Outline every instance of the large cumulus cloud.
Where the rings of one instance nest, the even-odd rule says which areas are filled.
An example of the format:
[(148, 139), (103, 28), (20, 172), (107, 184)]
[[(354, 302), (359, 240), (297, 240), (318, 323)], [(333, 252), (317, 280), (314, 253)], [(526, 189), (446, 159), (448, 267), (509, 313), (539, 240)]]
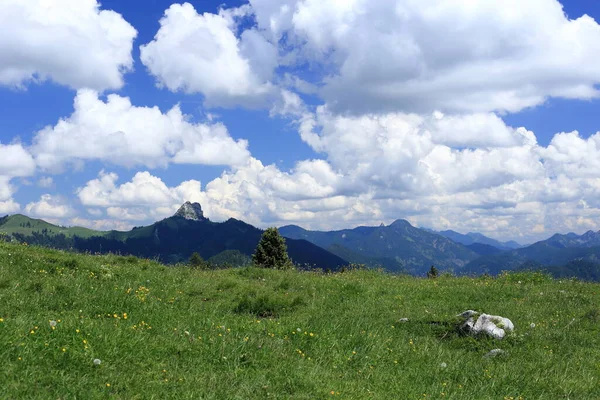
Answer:
[(335, 111), (349, 111), (353, 113), (403, 111), (429, 112), (436, 110), (459, 112), (517, 111), (540, 104), (550, 97), (586, 99), (597, 97), (600, 74), (595, 61), (600, 55), (600, 26), (591, 18), (585, 15), (573, 20), (568, 18), (557, 0), (530, 0), (525, 7), (519, 0), (497, 0), (470, 2), (461, 0), (426, 1), (398, 0), (367, 1), (299, 0), (282, 2), (273, 0), (251, 0), (258, 24), (270, 39), (285, 49), (291, 48), (297, 65), (308, 62), (324, 66), (324, 73), (316, 76), (316, 82), (322, 86), (321, 95)]
[[(252, 97), (254, 101), (272, 90), (272, 83), (282, 83), (308, 64), (310, 71), (306, 78), (318, 87), (320, 96), (333, 111), (355, 113), (397, 111), (427, 113), (437, 110), (448, 112), (514, 112), (543, 103), (548, 98), (588, 99), (597, 97), (600, 72), (595, 66), (600, 54), (600, 26), (587, 15), (570, 20), (557, 0), (530, 0), (524, 7), (519, 0), (495, 0), (472, 2), (460, 0), (424, 1), (402, 0), (344, 0), (250, 0), (249, 4), (235, 9), (223, 9), (217, 14), (198, 14), (190, 4), (174, 5), (167, 10), (154, 40), (142, 48), (142, 60), (160, 84), (174, 90), (203, 93), (209, 104), (220, 105), (237, 104)], [(243, 24), (243, 30), (235, 22), (237, 17), (253, 15), (255, 25)]]
[(205, 95), (207, 105), (234, 105), (257, 106), (264, 105), (266, 100), (274, 94), (275, 88), (270, 82), (277, 63), (277, 49), (254, 29), (245, 30), (240, 37), (236, 36), (236, 19), (249, 11), (248, 7), (227, 11), (223, 10), (218, 14), (205, 13), (199, 15), (190, 3), (172, 5), (161, 20), (161, 26), (153, 41), (141, 47), (141, 59), (152, 75), (156, 76), (158, 84), (174, 91), (183, 91), (189, 93), (200, 93)]
[(24, 87), (31, 82), (48, 80), (77, 89), (90, 88), (97, 90), (118, 89), (124, 85), (123, 74), (133, 68), (133, 59), (131, 53), (133, 41), (137, 34), (136, 30), (118, 13), (108, 10), (100, 10), (100, 4), (95, 0), (64, 0), (58, 1), (36, 0), (1, 0), (0, 5), (0, 24), (2, 31), (0, 38), (0, 84), (12, 87)]
[(131, 167), (140, 165), (152, 168), (164, 167), (172, 163), (179, 164), (230, 165), (243, 163), (249, 156), (246, 140), (235, 140), (230, 136), (226, 127), (220, 123), (191, 123), (177, 105), (164, 114), (158, 107), (139, 107), (132, 104), (129, 98), (111, 93), (104, 102), (95, 91), (87, 90), (79, 90), (74, 102), (74, 112), (70, 117), (62, 119), (53, 127), (48, 126), (35, 135), (32, 151), (39, 166), (44, 169), (53, 170), (60, 170), (65, 164), (90, 160), (99, 160), (106, 163)]

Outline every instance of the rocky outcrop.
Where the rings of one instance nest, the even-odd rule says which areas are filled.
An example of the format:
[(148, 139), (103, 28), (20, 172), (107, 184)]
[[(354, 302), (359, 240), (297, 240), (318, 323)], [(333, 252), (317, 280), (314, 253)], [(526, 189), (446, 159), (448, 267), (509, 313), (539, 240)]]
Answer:
[(192, 203), (188, 201), (183, 204), (174, 215), (174, 216), (183, 218), (189, 220), (199, 221), (208, 220), (204, 216), (200, 203)]
[(514, 325), (510, 319), (499, 316), (484, 314), (479, 315), (479, 316), (475, 322), (474, 317), (480, 313), (472, 310), (467, 310), (457, 316), (466, 319), (459, 328), (473, 335), (486, 334), (497, 339), (503, 339), (507, 332), (512, 332), (514, 329)]

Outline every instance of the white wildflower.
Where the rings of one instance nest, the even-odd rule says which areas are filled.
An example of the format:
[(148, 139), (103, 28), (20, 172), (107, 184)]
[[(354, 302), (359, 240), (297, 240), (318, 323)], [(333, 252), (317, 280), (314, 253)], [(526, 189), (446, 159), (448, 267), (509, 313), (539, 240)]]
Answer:
[(101, 364), (101, 360), (96, 358), (96, 359), (93, 360), (93, 364), (97, 366)]

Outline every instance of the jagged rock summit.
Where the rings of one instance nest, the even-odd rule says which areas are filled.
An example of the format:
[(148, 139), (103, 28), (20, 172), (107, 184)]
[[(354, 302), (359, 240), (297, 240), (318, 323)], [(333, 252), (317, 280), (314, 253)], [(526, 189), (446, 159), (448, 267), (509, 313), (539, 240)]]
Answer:
[(204, 216), (200, 203), (192, 203), (188, 201), (182, 205), (174, 215), (175, 216), (181, 217), (188, 220), (201, 221), (208, 220)]

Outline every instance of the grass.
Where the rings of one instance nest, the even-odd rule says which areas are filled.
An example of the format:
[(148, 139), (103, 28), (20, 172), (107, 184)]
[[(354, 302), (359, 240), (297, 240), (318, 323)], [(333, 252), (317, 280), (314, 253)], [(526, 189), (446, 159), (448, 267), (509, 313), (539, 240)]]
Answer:
[[(153, 261), (117, 256), (88, 256), (0, 242), (0, 398), (45, 399), (49, 398), (204, 399), (432, 399), (600, 399), (600, 351), (598, 337), (600, 330), (599, 285), (568, 280), (556, 281), (540, 274), (514, 274), (491, 278), (442, 277), (428, 280), (364, 270), (328, 275), (311, 272), (262, 270), (254, 268), (202, 271), (181, 267), (166, 267)], [(506, 316), (514, 322), (517, 330), (502, 341), (462, 336), (455, 330), (455, 315), (467, 309)], [(494, 358), (482, 357), (493, 348), (502, 348), (507, 354)]]
[(94, 236), (103, 236), (107, 234), (107, 232), (96, 231), (82, 227), (62, 227), (54, 225), (40, 219), (32, 219), (23, 215), (17, 214), (9, 217), (4, 224), (0, 225), (0, 232), (8, 234), (21, 234), (26, 236), (30, 236), (35, 232), (40, 232), (45, 229), (49, 235), (54, 235), (63, 234), (68, 237), (77, 236), (83, 238), (88, 238)]

